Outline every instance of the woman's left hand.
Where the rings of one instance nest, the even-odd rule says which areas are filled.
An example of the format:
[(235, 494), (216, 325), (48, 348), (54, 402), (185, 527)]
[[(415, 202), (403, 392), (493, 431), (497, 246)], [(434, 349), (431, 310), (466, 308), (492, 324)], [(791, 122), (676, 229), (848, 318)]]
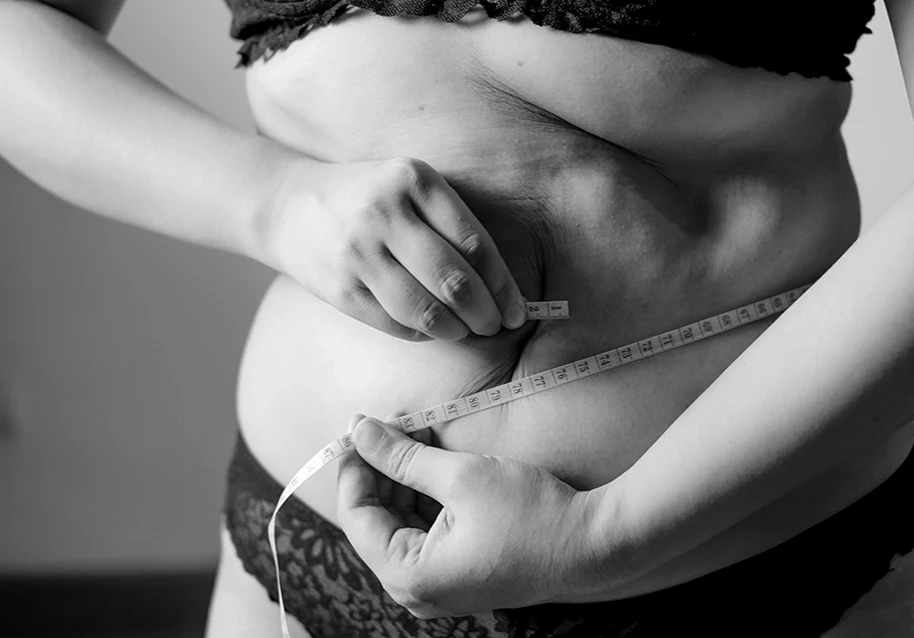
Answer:
[(594, 553), (591, 530), (596, 506), (589, 492), (579, 492), (542, 469), (512, 459), (448, 451), (422, 444), (378, 420), (357, 416), (358, 426), (354, 432), (357, 453), (341, 458), (338, 482), (338, 519), (350, 542), (393, 599), (421, 619), (471, 614), (498, 608), (513, 608), (549, 602), (571, 602), (569, 595), (581, 583), (598, 577), (600, 558)]

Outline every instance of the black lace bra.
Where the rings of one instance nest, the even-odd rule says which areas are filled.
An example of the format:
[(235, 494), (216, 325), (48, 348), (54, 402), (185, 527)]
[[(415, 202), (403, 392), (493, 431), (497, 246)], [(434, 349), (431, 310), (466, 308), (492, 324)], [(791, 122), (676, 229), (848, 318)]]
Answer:
[(662, 45), (714, 57), (738, 67), (759, 67), (782, 74), (795, 72), (807, 77), (823, 77), (850, 82), (848, 54), (852, 52), (874, 13), (874, 0), (698, 0), (649, 0), (631, 1), (609, 0), (226, 0), (232, 12), (231, 36), (244, 42), (239, 52), (242, 67), (285, 48), (316, 26), (324, 26), (352, 6), (367, 9), (381, 15), (433, 16), (447, 22), (457, 21), (480, 4), (490, 18), (501, 20), (522, 15), (536, 24), (576, 33), (598, 32), (616, 37)]

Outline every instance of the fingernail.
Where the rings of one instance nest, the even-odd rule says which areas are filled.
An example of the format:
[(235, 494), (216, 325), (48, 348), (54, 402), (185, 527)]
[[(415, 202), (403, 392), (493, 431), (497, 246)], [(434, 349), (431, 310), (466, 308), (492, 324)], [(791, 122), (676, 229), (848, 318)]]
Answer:
[(375, 449), (384, 435), (384, 431), (378, 422), (370, 418), (366, 418), (359, 422), (354, 431), (353, 436), (356, 443), (357, 447), (370, 451)]
[(505, 314), (505, 327), (512, 329), (520, 327), (524, 322), (526, 318), (526, 310), (524, 306), (519, 303), (516, 303), (507, 310)]

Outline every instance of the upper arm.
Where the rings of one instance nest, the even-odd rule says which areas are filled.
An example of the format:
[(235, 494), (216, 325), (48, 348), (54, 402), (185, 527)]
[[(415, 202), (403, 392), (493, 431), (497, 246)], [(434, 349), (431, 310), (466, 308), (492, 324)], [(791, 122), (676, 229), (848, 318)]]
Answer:
[(885, 0), (886, 5), (893, 32), (910, 103), (914, 112), (914, 0)]
[(109, 33), (123, 5), (126, 0), (33, 0), (40, 3), (54, 8), (76, 19), (104, 35)]

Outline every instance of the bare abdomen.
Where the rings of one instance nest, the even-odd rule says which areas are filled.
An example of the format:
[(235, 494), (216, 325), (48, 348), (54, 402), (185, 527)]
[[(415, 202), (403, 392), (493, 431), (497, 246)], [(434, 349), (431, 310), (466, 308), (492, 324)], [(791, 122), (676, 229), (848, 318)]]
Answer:
[[(396, 411), (412, 412), (479, 389), (585, 357), (811, 281), (827, 269), (856, 237), (859, 214), (856, 191), (838, 131), (840, 116), (827, 131), (820, 118), (805, 128), (788, 106), (821, 100), (824, 112), (840, 113), (848, 96), (843, 89), (752, 71), (741, 72), (712, 61), (596, 36), (578, 42), (591, 53), (565, 49), (569, 35), (528, 25), (542, 57), (578, 56), (562, 76), (563, 94), (542, 93), (555, 64), (536, 65), (536, 59), (519, 59), (517, 77), (506, 76), (508, 67), (486, 68), (485, 37), (467, 36), (466, 28), (420, 20), (391, 20), (362, 15), (325, 31), (319, 30), (248, 75), (252, 106), (264, 133), (326, 161), (353, 161), (400, 156), (421, 158), (442, 173), (491, 233), (527, 298), (570, 300), (572, 319), (455, 343), (408, 343), (391, 338), (345, 316), (281, 276), (268, 293), (252, 329), (239, 379), (239, 417), (252, 451), (279, 481), (286, 481), (316, 450), (343, 433), (354, 411), (381, 417)], [(606, 483), (628, 468), (699, 394), (758, 336), (765, 325), (756, 325), (437, 427), (437, 443), (446, 448), (514, 457), (544, 467), (581, 490)], [(313, 507), (335, 521), (335, 470), (327, 467), (296, 493)], [(688, 99), (690, 78), (718, 95), (697, 94), (680, 104), (682, 114), (695, 113), (692, 126), (638, 110), (640, 105)], [(764, 113), (744, 109), (753, 89), (771, 103)], [(721, 113), (713, 119), (695, 105), (711, 103)], [(658, 85), (655, 77), (675, 78), (679, 69), (682, 83)], [(767, 127), (755, 142), (742, 134)], [(804, 129), (808, 139), (786, 133)], [(642, 60), (638, 76), (630, 61)], [(732, 77), (733, 93), (722, 89)], [(594, 100), (595, 85), (605, 97)]]

